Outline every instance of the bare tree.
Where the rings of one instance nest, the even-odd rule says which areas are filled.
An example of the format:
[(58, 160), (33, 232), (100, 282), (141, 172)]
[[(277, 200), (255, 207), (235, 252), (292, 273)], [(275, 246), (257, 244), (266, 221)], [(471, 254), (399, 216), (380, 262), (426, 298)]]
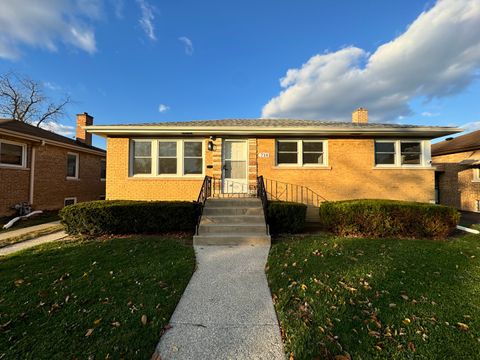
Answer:
[(42, 84), (25, 76), (21, 76), (13, 72), (0, 75), (0, 117), (9, 118), (35, 125), (38, 127), (45, 121), (56, 121), (61, 117), (65, 115), (65, 108), (70, 102), (69, 96), (65, 96), (59, 103), (53, 102), (44, 94), (44, 90)]

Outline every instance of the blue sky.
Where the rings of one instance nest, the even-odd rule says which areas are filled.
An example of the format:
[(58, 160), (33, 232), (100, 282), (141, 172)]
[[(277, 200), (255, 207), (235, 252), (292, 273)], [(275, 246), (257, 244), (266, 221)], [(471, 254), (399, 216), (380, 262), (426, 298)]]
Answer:
[(57, 99), (68, 93), (74, 101), (68, 108), (70, 115), (60, 124), (74, 126), (74, 114), (86, 111), (93, 115), (97, 124), (174, 121), (239, 117), (286, 117), (349, 121), (351, 111), (360, 105), (369, 108), (372, 121), (438, 125), (466, 125), (470, 130), (480, 127), (480, 36), (480, 3), (476, 0), (408, 1), (404, 0), (334, 1), (244, 1), (64, 0), (41, 2), (34, 0), (4, 0), (0, 5), (0, 73), (12, 70), (29, 76), (43, 83), (49, 95)]

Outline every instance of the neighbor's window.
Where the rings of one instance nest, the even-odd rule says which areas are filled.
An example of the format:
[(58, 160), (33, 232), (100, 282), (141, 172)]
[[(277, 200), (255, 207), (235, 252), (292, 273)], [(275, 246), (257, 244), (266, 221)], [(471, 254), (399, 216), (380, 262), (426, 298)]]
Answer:
[(65, 198), (64, 201), (64, 206), (72, 205), (76, 204), (77, 200), (76, 197), (68, 197), (70, 198)]
[(159, 156), (158, 163), (158, 174), (177, 174), (177, 141), (159, 141), (158, 146), (158, 152)]
[(202, 174), (203, 165), (202, 148), (202, 141), (184, 141), (184, 149), (183, 153), (184, 161), (184, 165), (183, 172), (185, 175), (190, 174)]
[(395, 165), (395, 142), (381, 142), (377, 141), (375, 144), (375, 161), (376, 165)]
[(105, 180), (106, 178), (106, 161), (105, 159), (101, 159), (100, 162), (100, 178), (101, 180)]
[(143, 140), (134, 140), (132, 143), (133, 152), (132, 150), (133, 172), (134, 175), (143, 174), (151, 174), (152, 170), (152, 142)]
[(325, 152), (326, 148), (326, 140), (277, 140), (277, 148), (276, 160), (278, 165), (286, 164), (293, 165), (326, 165), (326, 160)]
[(0, 165), (3, 165), (17, 167), (24, 167), (26, 162), (25, 156), (26, 152), (26, 145), (24, 144), (1, 140), (0, 143)]
[(67, 178), (77, 179), (78, 177), (78, 154), (74, 153), (68, 153), (67, 156)]
[(401, 165), (417, 165), (421, 164), (421, 158), (422, 154), (421, 147), (421, 142), (401, 142)]
[(375, 166), (393, 166), (398, 167), (402, 166), (406, 167), (413, 166), (427, 166), (429, 165), (427, 157), (424, 152), (424, 149), (427, 145), (422, 144), (422, 141), (400, 140), (377, 140), (375, 143)]

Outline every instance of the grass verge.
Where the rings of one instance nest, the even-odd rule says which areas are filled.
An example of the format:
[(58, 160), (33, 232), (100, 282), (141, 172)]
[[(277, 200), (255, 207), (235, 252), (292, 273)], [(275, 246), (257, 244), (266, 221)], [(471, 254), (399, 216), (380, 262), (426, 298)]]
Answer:
[(63, 359), (112, 358), (145, 359), (150, 357), (165, 327), (193, 272), (195, 263), (193, 249), (180, 243), (179, 239), (154, 236), (142, 236), (107, 240), (69, 241), (46, 244), (3, 258), (0, 263), (0, 359)]
[(267, 274), (280, 322), (287, 353), (295, 359), (332, 358), (336, 356), (340, 359), (367, 359), (378, 358), (401, 359), (419, 358), (430, 359), (465, 358), (479, 358), (478, 349), (480, 342), (480, 235), (467, 235), (446, 241), (340, 238), (329, 235), (294, 237), (273, 245), (268, 261)]
[(59, 224), (55, 225), (39, 230), (30, 232), (19, 236), (15, 236), (4, 239), (0, 239), (0, 248), (17, 243), (33, 239), (42, 236), (54, 233), (63, 230), (63, 225)]

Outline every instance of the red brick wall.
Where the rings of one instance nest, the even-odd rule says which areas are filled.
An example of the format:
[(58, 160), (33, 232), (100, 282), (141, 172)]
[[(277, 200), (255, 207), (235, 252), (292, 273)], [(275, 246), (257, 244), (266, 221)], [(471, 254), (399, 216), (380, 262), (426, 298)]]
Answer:
[[(35, 143), (36, 152), (33, 206), (34, 210), (56, 210), (62, 208), (66, 197), (76, 197), (78, 202), (93, 200), (97, 200), (100, 196), (105, 195), (105, 181), (100, 181), (100, 162), (103, 156), (86, 153), (50, 145), (41, 146), (39, 143)], [(32, 149), (33, 143), (25, 140), (0, 135), (0, 139), (5, 139), (27, 144), (27, 168), (13, 169), (0, 166), (0, 216), (9, 216), (16, 213), (11, 207), (20, 202), (29, 202)], [(70, 180), (66, 179), (67, 152), (79, 153), (79, 180)]]

